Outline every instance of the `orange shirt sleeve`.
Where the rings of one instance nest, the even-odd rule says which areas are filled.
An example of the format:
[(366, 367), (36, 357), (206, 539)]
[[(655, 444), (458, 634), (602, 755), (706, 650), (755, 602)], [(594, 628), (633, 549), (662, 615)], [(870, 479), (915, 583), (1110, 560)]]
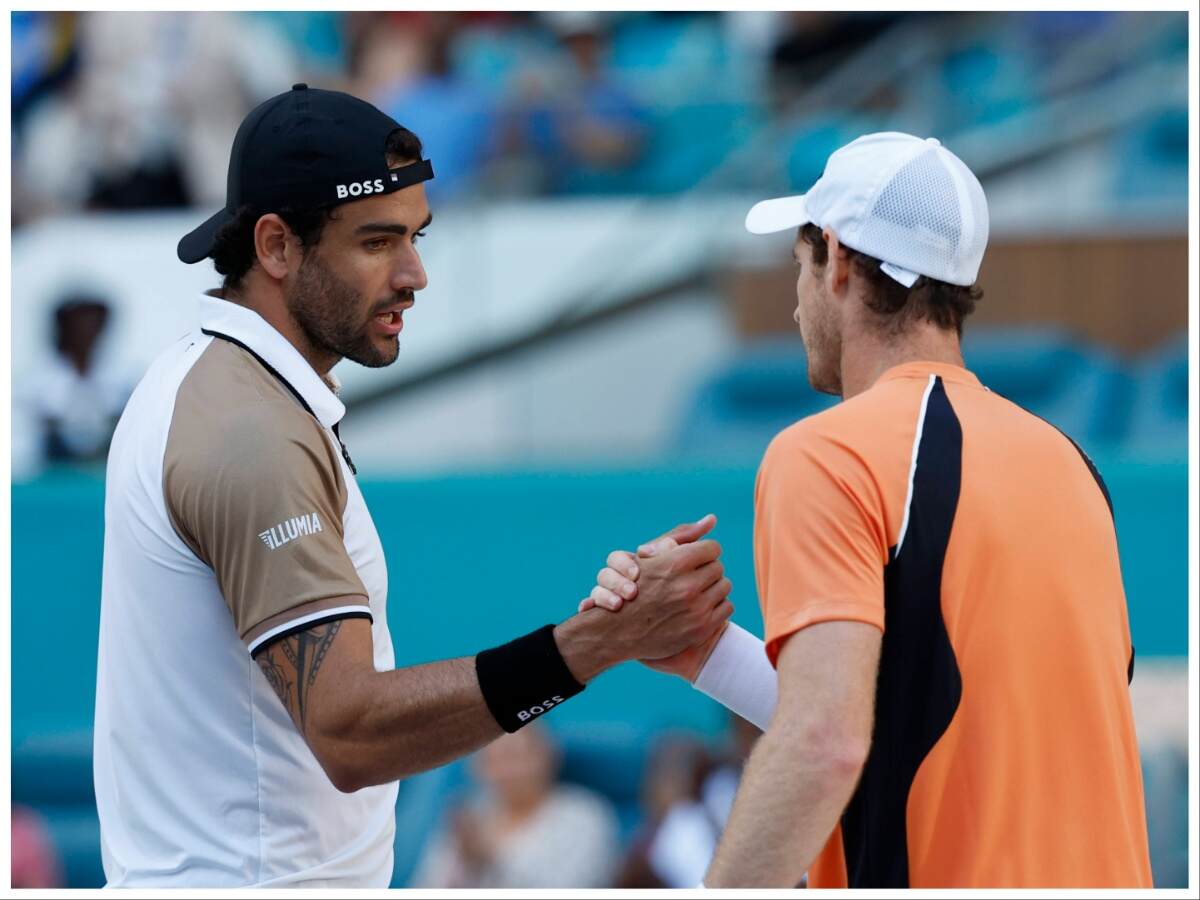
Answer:
[(767, 655), (774, 666), (783, 641), (796, 631), (821, 621), (856, 620), (884, 629), (884, 568), (888, 559), (888, 543), (882, 497), (874, 477), (865, 460), (843, 442), (806, 420), (786, 430), (773, 441), (763, 460), (756, 483), (754, 547), (756, 578), (764, 622)]

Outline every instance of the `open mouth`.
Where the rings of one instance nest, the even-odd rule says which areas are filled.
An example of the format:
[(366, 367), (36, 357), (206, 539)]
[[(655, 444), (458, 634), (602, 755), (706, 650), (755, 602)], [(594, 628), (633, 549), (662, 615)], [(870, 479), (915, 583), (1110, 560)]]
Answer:
[(403, 307), (397, 307), (390, 310), (379, 313), (373, 317), (377, 327), (384, 335), (391, 336), (397, 335), (403, 328)]
[(398, 308), (378, 314), (374, 318), (383, 325), (392, 326), (400, 325), (401, 320), (401, 312)]

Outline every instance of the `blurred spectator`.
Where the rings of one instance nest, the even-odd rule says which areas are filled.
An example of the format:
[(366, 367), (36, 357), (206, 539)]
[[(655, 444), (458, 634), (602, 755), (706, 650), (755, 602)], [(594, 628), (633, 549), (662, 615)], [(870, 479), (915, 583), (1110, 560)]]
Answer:
[(693, 887), (701, 882), (715, 851), (731, 809), (744, 765), (760, 732), (756, 727), (735, 715), (728, 715), (728, 728), (723, 745), (700, 774), (698, 787), (694, 794), (675, 803), (663, 819), (647, 849), (647, 858), (652, 869), (667, 887)]
[(801, 95), (847, 58), (893, 26), (902, 17), (901, 13), (791, 11), (787, 16), (784, 28), (771, 52), (772, 90), (778, 109), (789, 97)]
[(14, 132), (18, 132), (29, 109), (43, 96), (56, 90), (71, 76), (77, 63), (76, 31), (79, 13), (39, 11), (14, 11), (11, 16), (12, 48), (12, 104), (11, 119)]
[(48, 461), (95, 461), (103, 458), (127, 396), (128, 387), (112, 368), (99, 362), (99, 353), (110, 317), (110, 307), (104, 299), (86, 294), (75, 294), (64, 299), (54, 310), (54, 354), (49, 364), (34, 376), (23, 379), (15, 391), (15, 405), (24, 406), (25, 418), (39, 433), (42, 455)]
[(305, 76), (321, 87), (337, 89), (347, 69), (347, 50), (343, 23), (346, 14), (341, 12), (314, 10), (269, 11), (261, 10), (243, 14), (265, 20), (286, 42), (297, 57)]
[[(388, 14), (380, 19), (364, 50), (369, 55), (362, 60), (365, 83), (358, 94), (372, 100), (391, 117), (420, 136), (428, 157), (434, 161), (436, 178), (426, 186), (430, 199), (435, 203), (468, 193), (474, 188), (479, 171), (495, 148), (495, 98), (454, 71), (453, 48), (464, 18), (449, 12)], [(405, 60), (402, 66), (377, 60)]]
[(484, 790), (450, 813), (448, 826), (430, 841), (410, 886), (428, 888), (597, 888), (610, 886), (617, 852), (617, 820), (607, 800), (582, 788), (556, 783), (559, 756), (546, 731), (538, 725), (532, 725), (498, 739), (475, 756), (475, 772)]
[(583, 12), (546, 12), (543, 19), (557, 35), (562, 53), (545, 69), (526, 71), (517, 87), (515, 132), (509, 138), (536, 157), (542, 190), (555, 191), (573, 188), (575, 180), (625, 170), (637, 162), (645, 149), (648, 114), (634, 96), (618, 83), (607, 63), (609, 40), (604, 14)]
[(26, 807), (14, 806), (11, 815), (11, 887), (15, 889), (23, 888), (46, 889), (64, 887), (60, 861), (44, 822), (36, 812)]
[(758, 728), (741, 717), (731, 714), (728, 718), (728, 727), (723, 744), (718, 750), (714, 764), (706, 774), (700, 789), (700, 799), (711, 818), (720, 822), (722, 830), (729, 816), (744, 766), (761, 732)]
[(31, 109), (19, 147), (14, 147), (14, 215), (18, 220), (79, 208), (120, 209), (184, 205), (216, 206), (224, 203), (227, 151), (238, 123), (251, 106), (290, 83), (295, 73), (290, 51), (268, 22), (221, 12), (188, 13), (96, 12), (79, 16), (77, 68), (62, 88)]
[(641, 792), (643, 820), (635, 832), (615, 884), (620, 889), (634, 889), (676, 887), (694, 887), (700, 880), (699, 876), (690, 882), (680, 881), (674, 871), (663, 871), (660, 858), (651, 859), (651, 849), (655, 844), (663, 823), (674, 809), (690, 807), (699, 801), (702, 783), (709, 765), (709, 758), (703, 744), (692, 736), (671, 736), (662, 737), (657, 741), (644, 770)]
[(724, 742), (712, 756), (693, 738), (673, 738), (660, 743), (648, 764), (643, 785), (643, 805), (646, 818), (635, 834), (616, 886), (622, 888), (693, 888), (702, 880), (729, 815), (745, 763), (760, 732), (756, 727), (737, 716), (730, 715)]

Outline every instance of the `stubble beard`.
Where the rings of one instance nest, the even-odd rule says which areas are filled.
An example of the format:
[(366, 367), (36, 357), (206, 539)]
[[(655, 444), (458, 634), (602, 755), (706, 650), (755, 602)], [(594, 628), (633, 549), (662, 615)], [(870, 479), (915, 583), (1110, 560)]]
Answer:
[(307, 251), (298, 272), (296, 281), (287, 298), (289, 311), (313, 349), (331, 357), (349, 359), (367, 368), (380, 368), (392, 364), (398, 356), (398, 340), (392, 338), (382, 347), (371, 338), (369, 320), (360, 318), (369, 305), (362, 296), (324, 264), (313, 247)]
[(821, 301), (814, 305), (811, 318), (806, 322), (806, 327), (801, 329), (801, 335), (806, 347), (810, 385), (818, 392), (838, 396), (842, 395), (841, 370), (842, 341), (839, 328), (832, 311)]

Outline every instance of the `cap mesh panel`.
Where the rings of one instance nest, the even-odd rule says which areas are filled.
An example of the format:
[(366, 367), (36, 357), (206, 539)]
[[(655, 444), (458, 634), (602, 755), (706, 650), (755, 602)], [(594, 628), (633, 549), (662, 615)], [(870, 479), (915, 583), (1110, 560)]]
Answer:
[(960, 245), (965, 239), (960, 203), (957, 187), (936, 148), (931, 147), (900, 168), (879, 194), (859, 230), (856, 249), (887, 262), (945, 281), (961, 280), (955, 263), (960, 257)]

